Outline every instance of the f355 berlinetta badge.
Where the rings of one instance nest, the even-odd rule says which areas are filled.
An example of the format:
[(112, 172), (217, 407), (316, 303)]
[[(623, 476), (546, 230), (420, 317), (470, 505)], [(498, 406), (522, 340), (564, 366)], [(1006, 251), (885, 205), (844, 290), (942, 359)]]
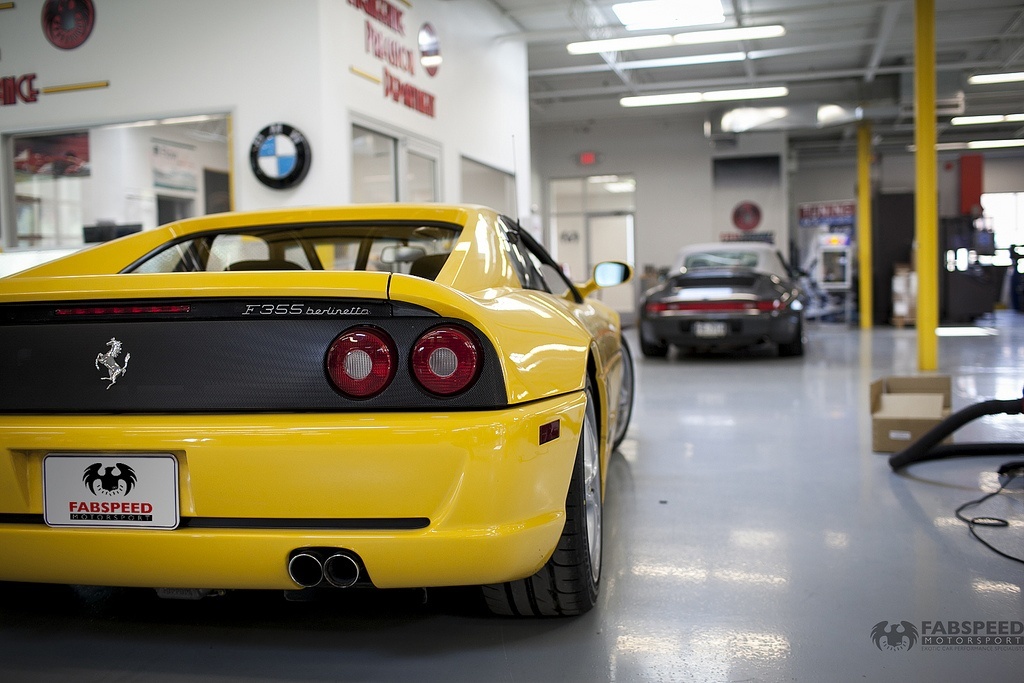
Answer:
[(116, 359), (120, 355), (122, 348), (121, 342), (112, 337), (106, 344), (111, 349), (107, 352), (98, 354), (95, 360), (95, 367), (99, 370), (101, 364), (105, 367), (108, 375), (100, 379), (110, 381), (106, 389), (108, 389), (116, 383), (117, 379), (126, 373), (131, 354), (126, 353), (123, 366), (118, 363)]

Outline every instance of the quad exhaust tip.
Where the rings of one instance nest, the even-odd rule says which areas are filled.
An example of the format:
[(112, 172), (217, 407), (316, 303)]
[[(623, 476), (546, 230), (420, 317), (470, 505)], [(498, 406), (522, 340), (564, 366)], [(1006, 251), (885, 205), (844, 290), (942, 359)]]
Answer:
[(324, 549), (298, 549), (291, 554), (287, 564), (287, 571), (292, 581), (302, 588), (311, 588), (319, 585), (326, 581), (329, 585), (339, 588), (347, 588), (356, 584), (362, 576), (361, 564), (355, 556), (348, 552), (341, 552), (336, 549), (328, 548)]

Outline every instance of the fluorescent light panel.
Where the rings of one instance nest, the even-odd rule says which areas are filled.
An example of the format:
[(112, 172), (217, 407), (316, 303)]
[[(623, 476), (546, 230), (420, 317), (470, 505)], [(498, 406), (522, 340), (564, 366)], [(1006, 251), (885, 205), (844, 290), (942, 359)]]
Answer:
[[(990, 149), (1020, 147), (1024, 147), (1024, 139), (1005, 139), (1001, 140), (982, 140), (963, 142), (936, 143), (935, 147), (936, 151), (948, 151), (970, 149)], [(912, 152), (916, 152), (916, 145), (907, 145), (907, 151)]]
[(988, 84), (1014, 82), (1024, 81), (1024, 72), (1016, 72), (1012, 73), (1003, 73), (979, 74), (969, 77), (968, 84)]
[(650, 35), (577, 42), (567, 44), (567, 51), (572, 55), (591, 54), (629, 50), (638, 50), (673, 46), (672, 36), (665, 34)]
[(997, 148), (1020, 147), (1024, 146), (1024, 139), (1006, 139), (1002, 140), (985, 140), (971, 141), (967, 143), (968, 149), (988, 149)]
[(953, 117), (950, 124), (957, 125), (977, 125), (1010, 122), (1024, 122), (1024, 114), (1009, 114), (1005, 115), (988, 115), (966, 116)]
[(638, 2), (617, 3), (612, 6), (613, 12), (627, 30), (640, 30), (722, 23), (725, 19), (721, 0), (643, 0)]
[(628, 50), (637, 50), (669, 47), (675, 45), (692, 45), (779, 37), (785, 35), (785, 28), (781, 25), (770, 25), (680, 33), (674, 35), (664, 34), (657, 34), (576, 42), (567, 45), (567, 52), (575, 55)]
[(658, 106), (680, 104), (690, 104), (702, 102), (713, 102), (780, 97), (788, 96), (788, 89), (783, 86), (773, 87), (742, 89), (721, 91), (672, 93), (662, 94), (624, 97), (620, 99), (620, 106), (627, 107)]
[(785, 28), (781, 25), (769, 25), (767, 26), (756, 26), (682, 33), (677, 34), (673, 36), (673, 42), (678, 45), (690, 45), (710, 43), (761, 39), (785, 36)]
[(688, 93), (672, 93), (666, 94), (624, 97), (620, 99), (620, 105), (624, 107), (661, 106), (666, 105), (699, 103), (703, 100), (700, 92), (690, 92)]
[(777, 87), (771, 87), (740, 89), (717, 91), (710, 91), (702, 94), (703, 101), (711, 102), (783, 97), (788, 95), (788, 89), (782, 85)]

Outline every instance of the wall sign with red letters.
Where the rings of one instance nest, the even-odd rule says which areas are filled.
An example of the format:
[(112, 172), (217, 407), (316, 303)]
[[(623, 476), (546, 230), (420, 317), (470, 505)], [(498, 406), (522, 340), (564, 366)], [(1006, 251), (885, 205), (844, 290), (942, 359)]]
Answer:
[(413, 82), (418, 75), (419, 67), (429, 76), (433, 77), (438, 71), (441, 61), (440, 47), (436, 32), (429, 23), (424, 23), (417, 32), (414, 46), (407, 43), (405, 10), (386, 0), (348, 0), (348, 4), (364, 14), (363, 41), (365, 53), (382, 64), (382, 72), (380, 77), (353, 66), (349, 68), (352, 73), (383, 86), (383, 97), (432, 118), (436, 116), (436, 96)]

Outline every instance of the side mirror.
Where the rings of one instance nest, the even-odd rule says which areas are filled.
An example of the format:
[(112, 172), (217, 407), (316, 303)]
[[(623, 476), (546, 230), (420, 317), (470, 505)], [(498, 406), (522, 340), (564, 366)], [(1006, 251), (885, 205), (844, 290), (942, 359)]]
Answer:
[(626, 263), (615, 261), (607, 261), (599, 263), (595, 266), (590, 280), (577, 287), (581, 295), (586, 297), (598, 289), (619, 285), (629, 281), (632, 276), (633, 268)]
[(624, 283), (630, 279), (632, 270), (628, 264), (622, 262), (610, 261), (605, 261), (597, 264), (594, 269), (593, 278), (599, 288), (611, 287)]

